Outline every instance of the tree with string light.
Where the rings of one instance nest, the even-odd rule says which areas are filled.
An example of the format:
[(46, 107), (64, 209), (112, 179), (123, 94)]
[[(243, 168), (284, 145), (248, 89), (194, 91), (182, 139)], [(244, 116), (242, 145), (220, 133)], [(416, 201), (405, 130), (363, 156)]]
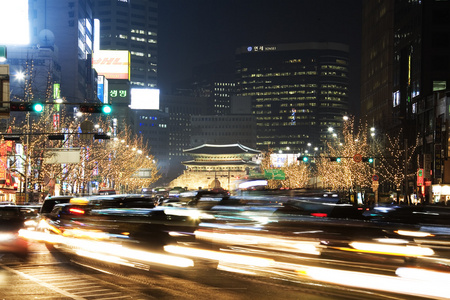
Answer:
[(273, 160), (274, 154), (273, 149), (269, 149), (267, 152), (263, 153), (263, 158), (260, 165), (261, 171), (264, 174), (266, 170), (275, 169), (279, 169), (283, 171), (285, 175), (285, 180), (277, 180), (269, 179), (267, 187), (270, 189), (286, 188), (290, 188), (294, 189), (307, 187), (309, 180), (311, 177), (311, 173), (309, 165), (305, 164), (300, 164), (296, 161), (290, 164), (289, 165), (287, 161), (282, 167), (275, 167)]
[(351, 118), (344, 123), (341, 136), (337, 136), (331, 140), (327, 140), (325, 150), (316, 160), (316, 168), (317, 176), (321, 178), (324, 187), (334, 190), (346, 190), (358, 188), (367, 188), (371, 183), (371, 177), (373, 173), (371, 165), (354, 158), (359, 157), (368, 157), (373, 155), (373, 149), (368, 138), (368, 129), (367, 125), (363, 125), (355, 126), (354, 118)]
[[(403, 134), (401, 129), (396, 136), (392, 136), (386, 135), (385, 139), (380, 143), (376, 144), (378, 156), (377, 161), (377, 167), (382, 179), (395, 187), (396, 191), (400, 191), (402, 186), (405, 184), (405, 165), (408, 165), (412, 162), (416, 155), (416, 150), (419, 144), (419, 140), (417, 136), (414, 144), (410, 145), (406, 150), (401, 138)], [(406, 174), (407, 177), (415, 174)]]

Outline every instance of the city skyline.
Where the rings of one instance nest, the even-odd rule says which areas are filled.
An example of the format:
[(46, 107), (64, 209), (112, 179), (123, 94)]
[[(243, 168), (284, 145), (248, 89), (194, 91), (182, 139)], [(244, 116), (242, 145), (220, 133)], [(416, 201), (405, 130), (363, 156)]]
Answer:
[(246, 1), (238, 1), (234, 0), (215, 2), (200, 0), (186, 2), (178, 0), (166, 0), (158, 2), (158, 84), (163, 93), (169, 93), (175, 86), (177, 82), (190, 78), (193, 68), (200, 65), (224, 60), (229, 62), (230, 72), (234, 72), (234, 61), (236, 49), (243, 46), (252, 46), (256, 44), (292, 43), (301, 42), (336, 42), (347, 43), (350, 47), (350, 103), (355, 114), (359, 114), (361, 41), (361, 1), (350, 0), (346, 1), (332, 1), (328, 0), (316, 1), (271, 1), (267, 0), (259, 1), (252, 0)]

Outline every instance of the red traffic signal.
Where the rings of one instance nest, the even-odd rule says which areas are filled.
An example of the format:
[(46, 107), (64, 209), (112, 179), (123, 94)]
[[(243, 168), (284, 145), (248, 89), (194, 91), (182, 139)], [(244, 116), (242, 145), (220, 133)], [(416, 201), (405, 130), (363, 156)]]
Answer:
[(111, 106), (109, 105), (90, 104), (89, 104), (82, 104), (79, 106), (80, 112), (85, 113), (97, 113), (110, 114), (111, 112)]
[(18, 103), (11, 102), (10, 105), (10, 111), (25, 111), (42, 112), (44, 108), (43, 104), (36, 102), (32, 103), (28, 102), (16, 102)]

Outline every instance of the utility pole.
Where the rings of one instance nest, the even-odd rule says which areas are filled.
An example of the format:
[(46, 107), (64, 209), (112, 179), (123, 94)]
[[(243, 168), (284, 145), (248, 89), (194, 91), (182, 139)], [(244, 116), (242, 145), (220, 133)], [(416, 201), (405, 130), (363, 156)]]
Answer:
[(404, 202), (408, 204), (409, 205), (408, 186), (408, 141), (406, 137), (404, 140), (405, 153), (404, 162), (404, 179), (405, 183), (404, 190), (405, 188), (404, 197)]

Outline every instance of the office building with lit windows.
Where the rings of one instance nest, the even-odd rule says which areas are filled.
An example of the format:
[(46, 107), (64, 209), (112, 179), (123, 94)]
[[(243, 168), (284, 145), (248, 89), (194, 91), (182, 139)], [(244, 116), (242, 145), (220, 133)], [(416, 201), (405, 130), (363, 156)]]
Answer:
[[(445, 191), (450, 183), (450, 150), (449, 146), (450, 137), (448, 133), (450, 93), (450, 1), (416, 0), (363, 0), (363, 28), (361, 82), (361, 116), (368, 124), (391, 136), (399, 136), (399, 149), (407, 149), (413, 145), (417, 145), (414, 151), (414, 158), (404, 166), (404, 176), (403, 193), (416, 193), (431, 198), (433, 189)], [(416, 181), (407, 178), (413, 178), (418, 169), (423, 169), (423, 179), (426, 183), (421, 185)], [(441, 197), (449, 197), (450, 193), (444, 192)], [(386, 186), (386, 190), (392, 190), (395, 186)], [(440, 194), (435, 200), (440, 201)]]
[(311, 42), (305, 43), (249, 46), (236, 49), (237, 78), (236, 83), (237, 96), (250, 96), (252, 100), (252, 112), (256, 119), (257, 149), (263, 149), (284, 150), (288, 148), (295, 153), (307, 150), (308, 145), (321, 147), (329, 136), (328, 127), (342, 128), (343, 116), (349, 112), (349, 99), (348, 95), (349, 81), (348, 73), (349, 55), (349, 46), (339, 43), (332, 43)]
[[(81, 1), (65, 0), (36, 0), (29, 2), (30, 22), (31, 44), (37, 48), (44, 47), (51, 51), (58, 61), (60, 70), (56, 70), (61, 74), (60, 82), (61, 86), (61, 96), (70, 102), (83, 102), (86, 100), (91, 100), (95, 98), (96, 84), (96, 79), (92, 67), (93, 32), (94, 24), (92, 13), (92, 0)], [(59, 80), (53, 77), (52, 79), (57, 82)]]
[(100, 50), (129, 50), (131, 55), (130, 72), (130, 83), (131, 87), (140, 87), (155, 88), (157, 85), (157, 26), (158, 22), (157, 13), (157, 0), (94, 0), (94, 17), (100, 21)]

